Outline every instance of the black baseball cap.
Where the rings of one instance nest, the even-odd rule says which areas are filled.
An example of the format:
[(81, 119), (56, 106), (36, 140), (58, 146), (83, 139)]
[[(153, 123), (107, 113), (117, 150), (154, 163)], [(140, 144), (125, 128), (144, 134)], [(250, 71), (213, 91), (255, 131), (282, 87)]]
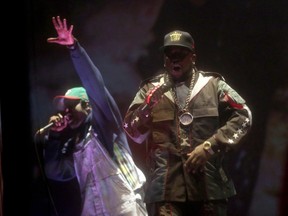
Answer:
[(187, 32), (178, 30), (175, 30), (165, 35), (164, 40), (164, 44), (161, 48), (163, 51), (166, 47), (173, 46), (180, 46), (185, 47), (191, 50), (192, 51), (194, 51), (194, 41), (191, 35)]

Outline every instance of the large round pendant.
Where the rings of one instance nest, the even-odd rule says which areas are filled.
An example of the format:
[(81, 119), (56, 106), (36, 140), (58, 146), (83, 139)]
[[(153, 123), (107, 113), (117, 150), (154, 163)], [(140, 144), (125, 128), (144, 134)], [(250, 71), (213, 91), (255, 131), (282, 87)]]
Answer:
[(179, 117), (179, 120), (181, 124), (185, 126), (189, 125), (193, 122), (193, 118), (192, 114), (188, 112), (186, 112), (182, 113)]

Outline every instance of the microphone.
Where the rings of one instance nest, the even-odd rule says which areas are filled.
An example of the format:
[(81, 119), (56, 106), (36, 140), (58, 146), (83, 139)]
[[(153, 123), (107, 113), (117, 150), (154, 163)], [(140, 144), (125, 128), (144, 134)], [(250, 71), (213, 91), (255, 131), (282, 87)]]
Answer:
[(52, 122), (48, 124), (37, 131), (38, 134), (41, 134), (52, 127), (54, 124), (54, 122)]
[(155, 87), (155, 91), (154, 88), (150, 94), (146, 99), (146, 104), (141, 108), (141, 112), (142, 111), (146, 110), (147, 107), (153, 107), (160, 99), (159, 97), (158, 100), (154, 101), (151, 102), (151, 98), (156, 95), (161, 96), (166, 92), (172, 87), (172, 84), (170, 80), (168, 80), (168, 81), (164, 83), (160, 86), (159, 87)]

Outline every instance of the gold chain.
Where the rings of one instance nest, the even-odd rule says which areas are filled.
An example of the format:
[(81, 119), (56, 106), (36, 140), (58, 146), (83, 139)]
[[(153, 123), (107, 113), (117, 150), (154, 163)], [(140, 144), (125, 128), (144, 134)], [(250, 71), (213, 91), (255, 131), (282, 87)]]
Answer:
[(194, 86), (195, 76), (195, 72), (193, 68), (193, 73), (189, 88), (189, 91), (187, 97), (185, 101), (185, 104), (183, 108), (182, 107), (177, 97), (176, 92), (176, 88), (175, 86), (173, 87), (171, 92), (176, 105), (177, 105), (177, 106), (181, 112), (183, 112), (187, 111), (188, 105), (189, 105), (190, 97)]

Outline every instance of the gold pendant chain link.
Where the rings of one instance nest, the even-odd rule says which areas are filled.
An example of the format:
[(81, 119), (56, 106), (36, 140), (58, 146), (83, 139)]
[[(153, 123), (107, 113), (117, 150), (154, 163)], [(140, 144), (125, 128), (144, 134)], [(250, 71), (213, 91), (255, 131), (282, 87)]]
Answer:
[[(193, 68), (192, 77), (190, 83), (188, 92), (187, 97), (186, 97), (184, 106), (182, 107), (176, 93), (176, 86), (174, 85), (171, 90), (171, 93), (173, 97), (175, 104), (178, 108), (178, 118), (176, 118), (177, 132), (178, 141), (179, 145), (179, 150), (181, 154), (185, 155), (192, 150), (190, 149), (191, 145), (191, 135), (189, 132), (188, 134), (189, 128), (193, 120), (193, 117), (188, 110), (188, 106), (190, 101), (191, 94), (194, 87), (196, 73), (194, 69)], [(168, 78), (171, 79), (171, 77), (169, 74)]]

